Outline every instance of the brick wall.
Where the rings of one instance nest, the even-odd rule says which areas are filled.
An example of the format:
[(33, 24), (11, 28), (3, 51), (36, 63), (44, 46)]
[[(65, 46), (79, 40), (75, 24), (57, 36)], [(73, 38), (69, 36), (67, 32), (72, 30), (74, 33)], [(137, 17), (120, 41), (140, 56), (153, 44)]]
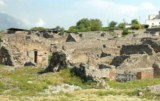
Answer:
[(109, 73), (109, 79), (115, 81), (116, 79), (116, 69), (111, 69)]
[(142, 71), (137, 73), (137, 79), (142, 79), (140, 80), (150, 78), (154, 78), (154, 73), (151, 69), (150, 71)]

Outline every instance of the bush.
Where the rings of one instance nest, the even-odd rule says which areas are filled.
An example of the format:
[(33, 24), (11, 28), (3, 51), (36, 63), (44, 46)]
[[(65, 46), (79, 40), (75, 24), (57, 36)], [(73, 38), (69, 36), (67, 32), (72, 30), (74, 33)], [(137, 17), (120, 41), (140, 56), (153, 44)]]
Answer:
[(68, 32), (73, 33), (78, 33), (78, 30), (76, 26), (71, 26), (68, 31)]
[(141, 25), (139, 24), (133, 24), (132, 27), (133, 30), (137, 30), (141, 29)]
[(149, 28), (149, 25), (145, 24), (147, 25), (143, 25), (143, 26), (145, 29)]
[(125, 23), (120, 23), (117, 27), (117, 29), (124, 29), (125, 27)]
[(108, 31), (109, 29), (109, 27), (102, 27), (102, 29), (100, 30), (104, 31)]
[(109, 24), (109, 29), (110, 31), (114, 31), (115, 28), (117, 24), (117, 22), (113, 21), (112, 20)]
[(129, 33), (128, 29), (123, 29), (122, 35), (124, 35), (124, 36), (129, 34)]
[(43, 27), (34, 27), (30, 29), (33, 31), (44, 31), (46, 29)]

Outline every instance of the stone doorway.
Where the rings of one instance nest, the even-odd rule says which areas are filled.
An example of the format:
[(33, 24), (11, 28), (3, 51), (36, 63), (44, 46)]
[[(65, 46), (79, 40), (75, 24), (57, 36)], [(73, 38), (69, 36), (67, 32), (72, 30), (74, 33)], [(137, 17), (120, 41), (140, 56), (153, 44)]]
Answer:
[(34, 63), (38, 63), (38, 52), (35, 48), (34, 53)]

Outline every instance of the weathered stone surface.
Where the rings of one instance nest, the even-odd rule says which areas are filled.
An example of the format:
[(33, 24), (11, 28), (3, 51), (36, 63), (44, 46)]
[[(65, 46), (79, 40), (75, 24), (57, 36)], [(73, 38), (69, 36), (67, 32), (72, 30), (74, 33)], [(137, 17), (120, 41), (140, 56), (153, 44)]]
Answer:
[(94, 80), (93, 79), (91, 76), (87, 75), (86, 70), (88, 67), (88, 65), (81, 63), (79, 64), (74, 65), (72, 69), (71, 70), (71, 74), (74, 75), (79, 76), (82, 80), (86, 81), (90, 80)]
[(100, 56), (100, 58), (107, 57), (107, 56), (111, 56), (111, 54), (108, 54), (104, 52), (102, 52)]
[(153, 64), (154, 72), (154, 77), (156, 78), (160, 77), (160, 63), (155, 63)]
[(23, 65), (26, 66), (37, 66), (33, 63), (31, 62), (27, 62)]
[(160, 91), (160, 85), (153, 85), (155, 86), (150, 86), (146, 88), (147, 90), (153, 93), (159, 93)]
[(79, 36), (76, 35), (72, 33), (69, 33), (68, 38), (67, 36), (66, 42), (76, 42), (80, 40)]
[(151, 46), (146, 44), (147, 45), (123, 45), (121, 50), (120, 53), (121, 55), (125, 55), (124, 54), (126, 55), (137, 54), (144, 54), (153, 55), (154, 53), (154, 51)]
[(116, 81), (121, 82), (125, 82), (135, 80), (137, 79), (136, 74), (128, 71), (126, 71), (122, 74), (117, 74), (116, 79)]
[(101, 69), (111, 69), (116, 67), (111, 65), (105, 64), (98, 64), (98, 68)]
[(160, 40), (149, 38), (145, 39), (143, 39), (142, 42), (145, 46), (146, 44), (151, 46), (157, 54), (157, 52), (160, 52)]
[(112, 69), (116, 69), (114, 68), (116, 67), (105, 64), (100, 64), (99, 63), (98, 68), (94, 66), (89, 66), (85, 64), (81, 63), (81, 64), (78, 65), (78, 64), (72, 67), (74, 68), (71, 69), (71, 73), (80, 77), (82, 80), (86, 81), (93, 80), (91, 81), (96, 81), (96, 78), (110, 78), (110, 72)]
[(67, 63), (66, 54), (63, 52), (56, 52), (54, 53), (53, 53), (51, 58), (50, 61), (49, 65), (46, 69), (45, 71), (48, 72), (56, 72), (61, 70), (62, 69), (67, 68)]
[(160, 69), (160, 63), (154, 63), (153, 66), (153, 68), (157, 68)]
[(10, 54), (9, 50), (4, 47), (1, 47), (0, 52), (0, 63), (5, 65), (14, 66), (13, 60), (14, 61), (11, 56), (13, 54)]
[(121, 65), (126, 59), (130, 57), (131, 56), (124, 55), (120, 55), (122, 56), (118, 56), (114, 57), (114, 58), (111, 63), (111, 65), (117, 66), (116, 67)]
[(46, 38), (53, 38), (54, 37), (53, 34), (47, 32), (43, 32), (43, 37)]
[(106, 33), (101, 33), (101, 37), (105, 37)]
[(137, 54), (133, 55), (132, 55), (124, 61), (121, 65), (116, 68), (120, 70), (126, 69), (130, 69), (135, 70), (139, 68), (151, 68), (155, 60), (153, 59), (155, 58), (146, 54), (141, 55), (140, 53), (139, 55)]
[(43, 95), (46, 94), (55, 94), (61, 92), (69, 92), (77, 90), (81, 90), (81, 87), (73, 85), (65, 84), (59, 84), (61, 85), (53, 86), (49, 86), (46, 90), (45, 88), (44, 92), (39, 93)]

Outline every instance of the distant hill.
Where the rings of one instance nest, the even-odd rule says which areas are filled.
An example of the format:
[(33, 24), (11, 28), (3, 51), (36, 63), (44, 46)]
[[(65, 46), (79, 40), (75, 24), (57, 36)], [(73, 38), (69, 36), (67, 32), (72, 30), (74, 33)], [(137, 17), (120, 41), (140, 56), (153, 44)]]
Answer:
[(7, 29), (12, 27), (17, 28), (24, 28), (25, 26), (25, 24), (21, 21), (7, 14), (1, 13), (0, 14), (0, 30), (2, 30)]

